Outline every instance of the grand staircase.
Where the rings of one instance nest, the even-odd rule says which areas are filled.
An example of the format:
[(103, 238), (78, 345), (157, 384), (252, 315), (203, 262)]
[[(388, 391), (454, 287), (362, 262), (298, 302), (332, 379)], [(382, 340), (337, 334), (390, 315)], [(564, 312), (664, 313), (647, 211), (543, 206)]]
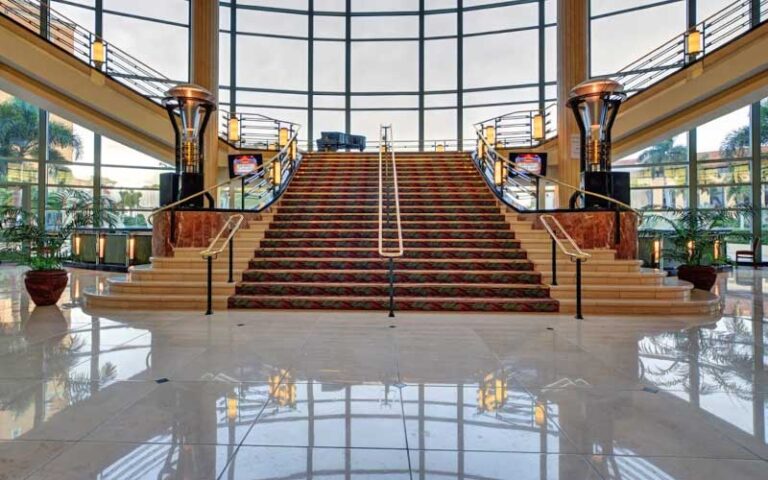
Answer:
[[(459, 311), (558, 312), (558, 301), (551, 298), (549, 289), (521, 246), (495, 199), (474, 169), (467, 153), (398, 154), (397, 161), (405, 255), (395, 260), (395, 291), (397, 310)], [(291, 185), (281, 201), (258, 249), (228, 302), (230, 308), (333, 309), (383, 310), (388, 308), (389, 291), (387, 263), (378, 253), (378, 154), (313, 154), (307, 156)], [(391, 246), (395, 240), (396, 229), (388, 227), (383, 234)]]

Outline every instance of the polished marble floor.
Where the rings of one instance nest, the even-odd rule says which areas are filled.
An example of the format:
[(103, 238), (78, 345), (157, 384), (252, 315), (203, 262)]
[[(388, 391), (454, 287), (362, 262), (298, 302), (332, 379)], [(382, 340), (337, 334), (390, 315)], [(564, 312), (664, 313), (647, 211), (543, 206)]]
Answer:
[(80, 292), (104, 282), (104, 273), (73, 271), (69, 288), (57, 307), (34, 308), (26, 296), (18, 269), (0, 266), (0, 479), (234, 479), (694, 479), (768, 479), (768, 380), (764, 292), (768, 273), (744, 268), (722, 276), (717, 287), (724, 297), (722, 319), (589, 317), (580, 323), (567, 316), (428, 314), (401, 313), (397, 318), (368, 313), (222, 311), (208, 317), (196, 312), (88, 312), (81, 307)]

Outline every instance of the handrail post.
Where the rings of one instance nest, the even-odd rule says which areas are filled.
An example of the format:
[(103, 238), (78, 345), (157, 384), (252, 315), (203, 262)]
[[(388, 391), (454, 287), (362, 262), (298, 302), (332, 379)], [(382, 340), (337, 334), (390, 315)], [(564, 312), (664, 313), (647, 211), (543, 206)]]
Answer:
[(552, 280), (551, 285), (558, 286), (557, 279), (557, 245), (554, 237), (551, 241), (552, 255)]
[(245, 182), (246, 184), (245, 176), (242, 176), (240, 180), (241, 180), (241, 210), (245, 210)]
[(582, 274), (581, 269), (582, 265), (582, 260), (577, 257), (576, 262), (576, 319), (583, 320), (582, 311)]
[(395, 280), (394, 273), (394, 260), (391, 256), (389, 259), (389, 297), (390, 295), (389, 304), (389, 317), (392, 318), (396, 316), (394, 312), (395, 308), (394, 295), (394, 284)]
[(213, 312), (212, 307), (212, 283), (213, 257), (208, 255), (207, 260), (207, 306), (206, 315), (212, 315)]
[(232, 236), (229, 241), (229, 255), (228, 278), (228, 283), (233, 283), (233, 267), (234, 253), (233, 248), (234, 236)]

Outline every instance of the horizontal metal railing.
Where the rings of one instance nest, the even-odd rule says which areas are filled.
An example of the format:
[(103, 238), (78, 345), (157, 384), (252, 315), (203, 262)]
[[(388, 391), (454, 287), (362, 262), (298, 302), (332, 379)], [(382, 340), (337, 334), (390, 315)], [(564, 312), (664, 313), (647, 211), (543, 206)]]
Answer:
[[(629, 96), (639, 93), (701, 58), (726, 45), (730, 42), (768, 20), (768, 0), (737, 0), (692, 27), (660, 45), (615, 73), (597, 76), (600, 78), (610, 78), (622, 84)], [(534, 147), (557, 135), (556, 108), (551, 104), (543, 110), (525, 110), (513, 112), (477, 123), (481, 128), (494, 127), (496, 139), (494, 144), (502, 148), (519, 148)], [(544, 135), (534, 135), (534, 117), (540, 114), (544, 116)], [(546, 112), (552, 107), (552, 114)]]
[(230, 112), (223, 110), (219, 110), (219, 135), (237, 148), (242, 149), (276, 150), (280, 142), (280, 134), (291, 137), (299, 129), (299, 125), (294, 123), (255, 113)]

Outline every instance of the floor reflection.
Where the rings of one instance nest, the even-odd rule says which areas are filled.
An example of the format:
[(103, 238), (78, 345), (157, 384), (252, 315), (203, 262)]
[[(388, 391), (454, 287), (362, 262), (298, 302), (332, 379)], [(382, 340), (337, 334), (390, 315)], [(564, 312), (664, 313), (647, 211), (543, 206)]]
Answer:
[(190, 312), (84, 312), (77, 293), (106, 279), (104, 274), (73, 272), (68, 291), (56, 307), (34, 308), (26, 297), (17, 269), (1, 267), (0, 308), (0, 478), (67, 479), (199, 479), (398, 478), (440, 479), (763, 478), (768, 465), (766, 341), (762, 271), (739, 270), (720, 279), (726, 314), (715, 324), (691, 327), (691, 318), (591, 318), (579, 323), (567, 316), (431, 315), (401, 314), (394, 320), (368, 313), (222, 312), (212, 317)]

